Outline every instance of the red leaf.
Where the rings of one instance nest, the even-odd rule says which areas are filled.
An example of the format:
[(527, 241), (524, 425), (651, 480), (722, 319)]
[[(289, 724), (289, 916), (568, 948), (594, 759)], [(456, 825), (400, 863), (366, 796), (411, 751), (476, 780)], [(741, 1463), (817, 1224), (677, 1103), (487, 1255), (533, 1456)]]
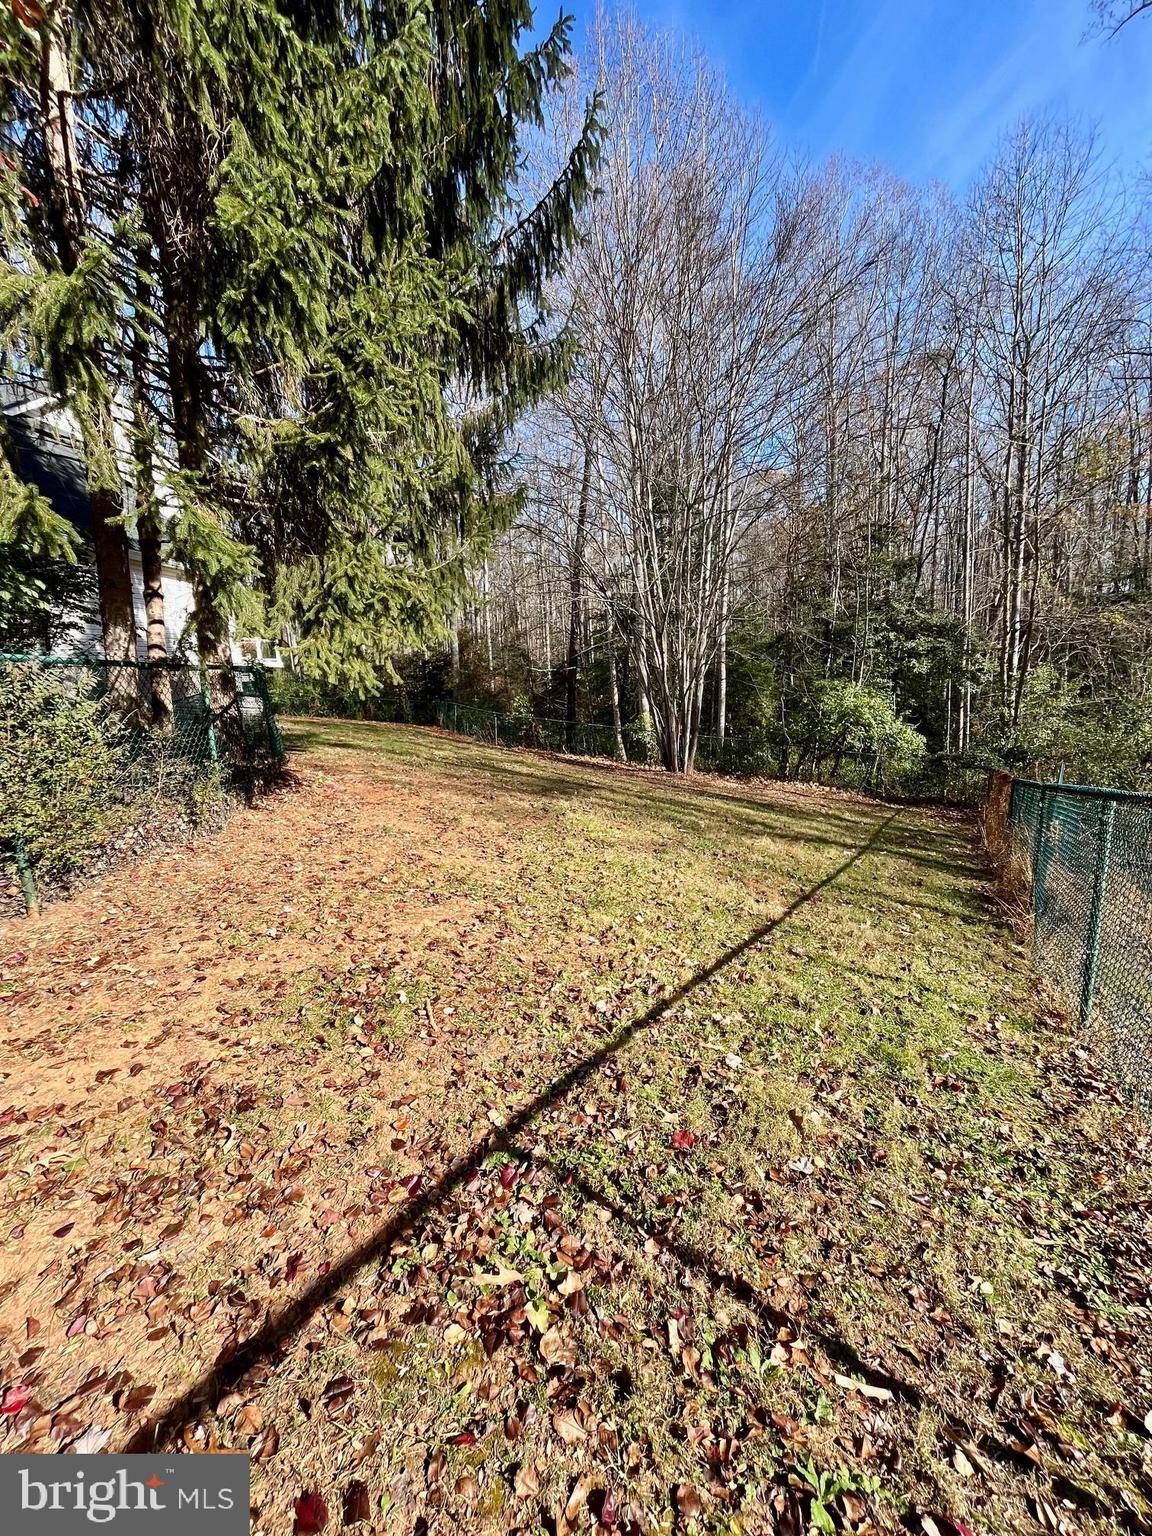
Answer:
[(296, 1279), (300, 1272), (303, 1264), (303, 1256), (300, 1252), (290, 1256), (287, 1262), (285, 1270), (285, 1281), (290, 1284)]
[(35, 0), (11, 0), (11, 8), (18, 20), (25, 26), (31, 28), (40, 24), (45, 18), (45, 12), (42, 6)]
[(322, 1496), (316, 1491), (305, 1491), (296, 1499), (294, 1507), (295, 1511), (294, 1533), (298, 1536), (313, 1536), (324, 1529), (328, 1521), (328, 1509)]
[(681, 1129), (674, 1132), (672, 1138), (672, 1145), (674, 1149), (683, 1150), (692, 1148), (696, 1142), (696, 1136), (691, 1130)]
[(459, 1446), (474, 1446), (477, 1442), (477, 1436), (472, 1431), (464, 1431), (450, 1438), (448, 1444)]
[(8, 1388), (0, 1402), (0, 1412), (9, 1415), (18, 1414), (26, 1405), (31, 1395), (31, 1389), (26, 1386), (17, 1386)]
[(70, 1324), (66, 1331), (66, 1337), (71, 1338), (76, 1336), (84, 1331), (89, 1320), (87, 1316), (83, 1314), (79, 1314)]
[(510, 1191), (516, 1182), (517, 1172), (515, 1165), (507, 1164), (502, 1169), (500, 1175), (500, 1182), (502, 1186), (506, 1191)]

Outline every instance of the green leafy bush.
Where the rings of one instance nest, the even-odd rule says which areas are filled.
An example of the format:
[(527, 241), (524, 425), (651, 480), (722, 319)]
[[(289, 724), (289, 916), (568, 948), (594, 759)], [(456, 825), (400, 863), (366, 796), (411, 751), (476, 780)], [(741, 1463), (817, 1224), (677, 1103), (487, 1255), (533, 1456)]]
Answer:
[(284, 669), (268, 671), (267, 676), (269, 694), (277, 713), (312, 716), (344, 718), (365, 718), (367, 706), (365, 700), (354, 696), (345, 689)]
[(1152, 712), (1146, 696), (1135, 690), (1109, 698), (1086, 696), (1049, 665), (1036, 667), (1026, 678), (1017, 719), (1013, 724), (1004, 713), (990, 713), (982, 723), (981, 747), (990, 766), (1005, 766), (1018, 773), (1054, 779), (1062, 765), (1069, 781), (1137, 789), (1152, 784)]
[(924, 759), (926, 747), (924, 737), (898, 714), (889, 696), (865, 685), (841, 679), (830, 679), (816, 686), (811, 705), (811, 727), (816, 774), (830, 761), (831, 779), (839, 781), (847, 764), (853, 765), (863, 785), (894, 789), (913, 780)]
[(84, 866), (95, 849), (121, 833), (129, 819), (123, 793), (129, 760), (106, 701), (97, 696), (95, 678), (71, 668), (67, 677), (36, 665), (0, 667), (0, 836), (12, 857), (19, 842), (30, 865), (49, 879), (66, 877)]
[(63, 885), (115, 852), (139, 851), (165, 836), (221, 822), (230, 800), (223, 769), (204, 754), (190, 753), (187, 732), (149, 730), (105, 689), (102, 671), (81, 666), (58, 667), (24, 663), (0, 666), (0, 860), (30, 870), (39, 889)]
[(623, 727), (623, 737), (628, 761), (634, 764), (653, 766), (660, 763), (660, 755), (659, 744), (652, 724), (638, 717), (625, 723)]

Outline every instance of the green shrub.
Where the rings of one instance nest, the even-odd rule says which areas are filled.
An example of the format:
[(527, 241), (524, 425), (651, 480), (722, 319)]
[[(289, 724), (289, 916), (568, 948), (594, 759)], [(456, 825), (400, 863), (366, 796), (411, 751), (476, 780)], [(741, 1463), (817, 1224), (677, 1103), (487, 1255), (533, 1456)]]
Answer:
[(364, 718), (369, 709), (366, 701), (332, 685), (283, 669), (271, 669), (266, 674), (270, 698), (278, 713), (337, 718)]
[(1079, 687), (1066, 681), (1049, 665), (1034, 667), (1025, 681), (1017, 721), (1011, 722), (1005, 711), (990, 711), (981, 723), (979, 747), (990, 767), (1006, 766), (1014, 772), (1054, 779), (1062, 765), (1069, 781), (1138, 789), (1152, 783), (1152, 712), (1145, 692), (1102, 697), (1098, 693), (1086, 696)]
[(625, 723), (622, 730), (627, 758), (630, 763), (642, 765), (659, 765), (660, 759), (659, 743), (652, 724), (638, 717)]
[(816, 686), (811, 705), (813, 748), (817, 773), (831, 759), (831, 777), (835, 782), (842, 779), (846, 765), (853, 765), (862, 785), (869, 787), (894, 788), (912, 782), (924, 759), (926, 746), (923, 736), (898, 714), (890, 697), (878, 690), (843, 679), (830, 679)]
[(531, 700), (525, 694), (515, 694), (512, 699), (507, 711), (502, 714), (499, 727), (504, 744), (512, 744), (532, 746), (540, 744), (536, 723), (533, 713)]
[(0, 667), (0, 838), (11, 852), (19, 840), (30, 864), (50, 880), (65, 877), (82, 868), (96, 849), (122, 832), (130, 818), (122, 796), (129, 760), (106, 701), (97, 696), (95, 678), (80, 669), (69, 669), (69, 677), (35, 665)]
[(167, 834), (221, 824), (231, 800), (226, 784), (227, 770), (190, 750), (186, 733), (149, 730), (105, 693), (102, 672), (84, 667), (53, 667), (34, 664), (0, 665), (0, 858), (15, 864), (18, 852), (42, 889), (64, 884), (112, 852), (139, 851)]

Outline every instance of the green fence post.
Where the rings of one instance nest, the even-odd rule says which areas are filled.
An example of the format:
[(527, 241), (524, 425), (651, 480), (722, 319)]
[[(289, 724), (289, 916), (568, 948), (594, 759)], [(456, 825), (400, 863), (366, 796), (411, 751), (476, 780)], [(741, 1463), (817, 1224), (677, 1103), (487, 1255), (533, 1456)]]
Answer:
[(1041, 833), (1045, 820), (1046, 810), (1049, 794), (1048, 787), (1045, 783), (1040, 789), (1040, 800), (1033, 832), (1032, 868), (1033, 907), (1035, 911), (1037, 896), (1037, 883), (1039, 871), (1041, 842)]
[(218, 765), (220, 760), (218, 745), (213, 718), (210, 692), (207, 679), (207, 673), (202, 663), (199, 672), (201, 697), (206, 711), (208, 750), (210, 758), (214, 765)]
[(40, 910), (39, 894), (34, 872), (28, 856), (25, 841), (22, 835), (17, 834), (13, 841), (15, 861), (28, 917), (39, 916)]
[(1080, 1024), (1083, 1029), (1089, 1021), (1093, 1004), (1099, 964), (1107, 876), (1110, 859), (1115, 812), (1115, 800), (1109, 797), (1101, 809), (1099, 842), (1086, 948), (1080, 1011)]

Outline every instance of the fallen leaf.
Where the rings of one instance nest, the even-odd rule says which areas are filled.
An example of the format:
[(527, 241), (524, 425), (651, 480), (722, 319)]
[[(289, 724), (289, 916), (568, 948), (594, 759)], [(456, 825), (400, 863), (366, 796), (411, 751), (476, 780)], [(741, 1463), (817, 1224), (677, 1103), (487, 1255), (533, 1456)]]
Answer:
[(31, 1388), (22, 1385), (8, 1388), (0, 1401), (0, 1413), (11, 1415), (18, 1414), (25, 1406), (31, 1395)]
[(343, 1503), (343, 1520), (345, 1525), (353, 1525), (369, 1521), (372, 1517), (371, 1502), (367, 1486), (362, 1480), (355, 1480), (350, 1483), (345, 1491)]
[(296, 1499), (294, 1507), (295, 1514), (294, 1531), (297, 1536), (314, 1536), (326, 1527), (328, 1520), (328, 1509), (322, 1496), (316, 1491), (305, 1491)]
[(259, 1446), (253, 1453), (254, 1457), (257, 1462), (267, 1461), (277, 1453), (279, 1448), (279, 1434), (275, 1425), (270, 1425), (264, 1434)]
[(703, 1505), (700, 1496), (693, 1486), (686, 1484), (679, 1484), (675, 1490), (675, 1503), (680, 1514), (687, 1520), (699, 1519), (703, 1512)]
[(75, 1454), (97, 1454), (102, 1452), (111, 1439), (111, 1430), (94, 1425), (88, 1427), (68, 1448)]
[(585, 1473), (576, 1482), (569, 1496), (557, 1525), (558, 1536), (567, 1536), (575, 1529), (581, 1512), (587, 1504), (589, 1493), (595, 1485), (596, 1475), (592, 1473)]
[(559, 1325), (555, 1325), (544, 1333), (539, 1343), (541, 1355), (549, 1365), (573, 1365), (575, 1361), (575, 1343)]
[(553, 1416), (553, 1425), (557, 1433), (564, 1443), (569, 1446), (580, 1443), (586, 1439), (587, 1435), (576, 1414), (572, 1408), (563, 1408)]
[(518, 1469), (514, 1481), (514, 1490), (518, 1499), (523, 1500), (534, 1498), (539, 1494), (541, 1486), (541, 1480), (534, 1464), (524, 1464)]
[(887, 1402), (893, 1400), (893, 1394), (891, 1390), (881, 1386), (855, 1380), (844, 1375), (834, 1374), (834, 1381), (846, 1391), (854, 1391), (867, 1398), (879, 1402)]

